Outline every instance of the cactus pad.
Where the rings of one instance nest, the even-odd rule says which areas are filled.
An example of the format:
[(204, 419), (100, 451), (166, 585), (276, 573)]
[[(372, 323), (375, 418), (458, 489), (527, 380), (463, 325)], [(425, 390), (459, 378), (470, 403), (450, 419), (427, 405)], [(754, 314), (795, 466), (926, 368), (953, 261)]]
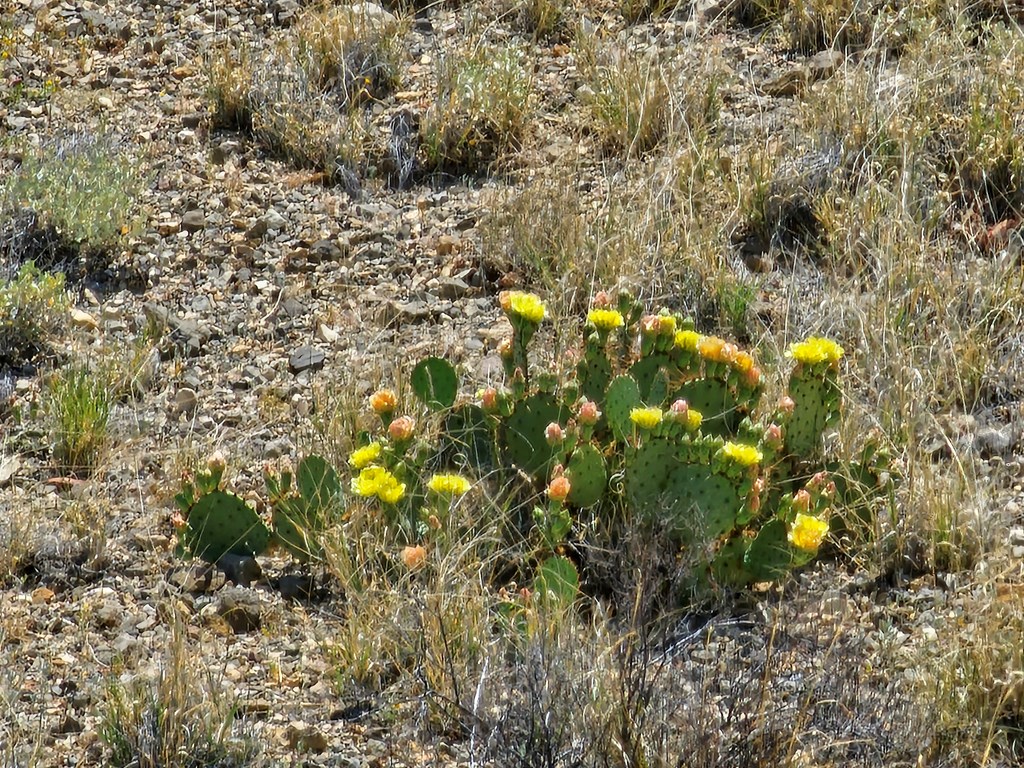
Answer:
[(618, 440), (623, 441), (632, 434), (633, 429), (630, 414), (631, 410), (642, 404), (638, 385), (635, 379), (628, 375), (621, 375), (612, 380), (607, 389), (605, 396), (605, 411), (608, 422), (614, 435)]
[(574, 564), (566, 557), (559, 555), (555, 555), (545, 559), (539, 566), (535, 579), (535, 588), (543, 604), (555, 607), (567, 607), (575, 600), (579, 590), (579, 574)]
[(700, 411), (704, 418), (701, 427), (703, 433), (724, 436), (735, 434), (745, 414), (735, 396), (726, 383), (717, 379), (698, 379), (686, 383), (671, 395), (672, 400), (681, 399), (686, 400), (690, 407)]
[(566, 423), (570, 413), (551, 394), (537, 393), (527, 397), (518, 403), (514, 411), (503, 424), (501, 438), (506, 458), (521, 471), (538, 479), (546, 479), (555, 456), (554, 449), (548, 444), (545, 434), (546, 427), (553, 422)]
[(571, 483), (569, 495), (567, 499), (568, 503), (577, 507), (588, 507), (598, 502), (604, 495), (607, 484), (607, 475), (603, 458), (599, 450), (592, 445), (587, 444), (578, 447), (574, 450), (567, 466), (566, 473)]
[(661, 502), (671, 472), (676, 465), (675, 450), (674, 446), (666, 440), (654, 439), (646, 442), (638, 449), (627, 454), (625, 468), (625, 482), (627, 498), (641, 516), (651, 516), (656, 514), (662, 509)]
[(792, 552), (788, 542), (786, 524), (776, 518), (764, 524), (750, 544), (744, 556), (744, 563), (753, 581), (772, 581), (784, 576), (792, 564)]
[(215, 564), (226, 554), (254, 556), (264, 552), (270, 542), (270, 531), (256, 512), (238, 496), (216, 489), (202, 496), (189, 510), (187, 524), (182, 534), (184, 547), (190, 554)]
[(471, 470), (478, 476), (483, 476), (497, 465), (495, 453), (493, 434), (489, 419), (486, 413), (479, 405), (465, 404), (455, 408), (446, 415), (440, 437), (440, 455), (443, 463), (463, 469)]
[(603, 400), (606, 389), (612, 377), (612, 366), (603, 350), (594, 350), (588, 349), (577, 366), (577, 374), (580, 386), (580, 393), (589, 399), (599, 402)]
[(795, 376), (790, 377), (788, 393), (795, 403), (794, 411), (785, 427), (785, 448), (788, 453), (803, 458), (814, 456), (820, 450), (822, 434), (838, 415), (838, 389), (836, 383), (828, 379)]
[(675, 519), (677, 531), (686, 539), (702, 542), (710, 541), (732, 531), (737, 526), (737, 517), (745, 501), (739, 494), (737, 486), (727, 477), (713, 472), (706, 465), (680, 464), (671, 471), (666, 487), (665, 512)]
[(413, 369), (410, 380), (413, 391), (416, 396), (424, 405), (433, 410), (440, 410), (451, 407), (454, 403), (457, 395), (458, 385), (458, 378), (454, 367), (446, 360), (436, 357), (429, 357), (419, 362)]

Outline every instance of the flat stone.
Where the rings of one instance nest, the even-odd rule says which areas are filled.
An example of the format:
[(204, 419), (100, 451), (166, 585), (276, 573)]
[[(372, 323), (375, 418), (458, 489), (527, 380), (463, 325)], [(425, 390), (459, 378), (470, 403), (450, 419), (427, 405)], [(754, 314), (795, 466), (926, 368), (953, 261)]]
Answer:
[(0, 488), (5, 487), (12, 479), (15, 476), (21, 465), (21, 461), (18, 456), (10, 456), (0, 461)]
[(262, 609), (259, 598), (252, 590), (241, 587), (226, 587), (219, 593), (216, 608), (217, 614), (222, 617), (236, 634), (251, 632), (259, 629), (262, 624)]
[(289, 367), (293, 374), (297, 374), (306, 370), (319, 370), (323, 367), (326, 357), (326, 353), (321, 349), (308, 345), (304, 345), (293, 351), (289, 358)]
[(445, 278), (440, 280), (437, 287), (437, 294), (440, 298), (448, 300), (455, 300), (463, 298), (471, 291), (471, 287), (462, 279), (455, 277)]
[(182, 216), (180, 226), (185, 231), (194, 233), (203, 230), (206, 225), (206, 221), (205, 214), (200, 210), (192, 210), (187, 212)]

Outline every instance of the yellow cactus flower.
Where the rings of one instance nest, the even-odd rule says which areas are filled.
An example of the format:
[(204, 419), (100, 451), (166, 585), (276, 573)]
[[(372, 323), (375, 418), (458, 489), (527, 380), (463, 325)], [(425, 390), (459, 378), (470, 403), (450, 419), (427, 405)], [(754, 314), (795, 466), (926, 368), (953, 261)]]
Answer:
[(747, 352), (743, 351), (739, 351), (735, 356), (733, 363), (734, 368), (741, 373), (747, 373), (754, 368), (754, 361), (752, 356)]
[(387, 475), (383, 480), (376, 494), (380, 500), (388, 504), (395, 504), (404, 497), (406, 489), (406, 484), (398, 482), (396, 478), (388, 472)]
[(382, 467), (374, 465), (365, 467), (361, 470), (358, 476), (352, 478), (350, 485), (352, 492), (361, 497), (368, 497), (375, 496), (380, 488), (384, 476), (390, 474)]
[(379, 457), (382, 451), (381, 443), (373, 442), (356, 450), (349, 455), (348, 460), (349, 464), (354, 468), (358, 470), (362, 470), (375, 462)]
[(813, 552), (817, 550), (829, 531), (829, 523), (811, 515), (798, 513), (788, 532), (788, 540), (795, 547), (804, 551)]
[(394, 504), (404, 497), (406, 485), (399, 482), (393, 474), (380, 466), (373, 465), (364, 468), (360, 471), (359, 475), (351, 480), (351, 491), (357, 495), (365, 498), (376, 496), (385, 503)]
[(634, 424), (643, 429), (653, 429), (661, 423), (663, 418), (663, 414), (660, 408), (654, 407), (649, 407), (645, 408), (635, 408), (630, 411), (630, 419)]
[(696, 352), (702, 338), (701, 334), (691, 330), (680, 330), (675, 333), (674, 338), (674, 345), (679, 348), (691, 352)]
[(752, 466), (757, 464), (762, 461), (763, 457), (762, 453), (756, 447), (740, 443), (730, 442), (726, 442), (720, 450), (723, 456), (736, 463), (746, 466)]
[(595, 308), (589, 311), (587, 318), (588, 322), (595, 326), (599, 331), (608, 332), (624, 325), (624, 319), (621, 313), (616, 310)]
[(659, 334), (665, 336), (675, 336), (677, 327), (677, 321), (674, 316), (665, 314), (667, 315), (660, 315)]
[(835, 366), (844, 354), (843, 348), (833, 341), (820, 337), (811, 337), (802, 342), (791, 344), (786, 354), (798, 362), (809, 365), (819, 364), (825, 362)]
[(467, 493), (471, 488), (471, 482), (466, 478), (460, 475), (454, 474), (435, 474), (427, 481), (427, 486), (430, 491), (443, 496), (461, 496)]
[(502, 309), (510, 318), (515, 316), (534, 324), (538, 324), (544, 319), (546, 312), (543, 302), (534, 294), (518, 291), (507, 291), (499, 294), (499, 301)]
[(691, 408), (687, 410), (686, 419), (687, 419), (686, 428), (690, 431), (695, 431), (699, 429), (702, 424), (703, 416), (701, 412)]

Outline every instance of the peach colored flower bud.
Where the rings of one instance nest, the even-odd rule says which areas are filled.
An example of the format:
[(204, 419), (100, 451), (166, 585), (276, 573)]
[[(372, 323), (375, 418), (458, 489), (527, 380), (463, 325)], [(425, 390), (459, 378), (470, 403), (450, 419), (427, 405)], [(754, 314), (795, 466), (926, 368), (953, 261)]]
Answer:
[(510, 311), (511, 305), (511, 300), (512, 296), (510, 291), (500, 291), (498, 298), (499, 304), (502, 310), (507, 313)]
[(392, 413), (397, 406), (397, 396), (391, 389), (382, 389), (371, 395), (369, 400), (371, 409), (378, 415), (383, 415)]
[(753, 484), (749, 499), (749, 505), (751, 512), (756, 514), (760, 510), (761, 504), (761, 497), (766, 485), (763, 477), (758, 477)]
[(602, 414), (598, 408), (596, 402), (585, 399), (579, 404), (578, 415), (578, 420), (581, 425), (595, 425), (600, 418)]
[(685, 419), (689, 411), (689, 406), (687, 401), (683, 399), (678, 399), (672, 403), (670, 407), (670, 412), (675, 419)]
[(761, 375), (761, 370), (755, 366), (746, 371), (743, 375), (746, 383), (751, 387), (756, 387), (760, 383)]
[(811, 500), (810, 494), (804, 489), (800, 489), (793, 497), (793, 508), (798, 512), (809, 513)]
[(441, 522), (437, 516), (433, 514), (430, 514), (427, 520), (427, 523), (430, 528), (434, 530), (439, 530), (442, 526)]
[(214, 472), (218, 471), (223, 472), (226, 466), (225, 458), (221, 450), (217, 450), (207, 458), (207, 467), (209, 471)]
[(410, 570), (414, 570), (422, 566), (426, 562), (427, 556), (427, 550), (421, 545), (416, 546), (408, 546), (403, 549), (401, 555), (402, 563)]
[(176, 510), (171, 514), (170, 521), (175, 529), (179, 529), (184, 528), (187, 523), (186, 519), (180, 511)]
[(561, 443), (565, 438), (565, 433), (563, 428), (556, 422), (552, 422), (545, 428), (545, 437), (549, 445), (553, 446)]
[(410, 416), (401, 416), (392, 421), (388, 428), (389, 435), (391, 439), (397, 442), (405, 441), (411, 438), (415, 430), (415, 422)]
[(649, 315), (641, 318), (641, 330), (646, 335), (658, 335), (661, 327), (661, 317), (657, 315)]
[(827, 484), (830, 478), (829, 473), (823, 470), (814, 474), (807, 483), (807, 487), (821, 489)]
[(764, 439), (764, 443), (775, 449), (781, 448), (783, 440), (782, 430), (780, 426), (776, 424), (770, 424), (765, 430)]
[(552, 478), (561, 477), (564, 473), (565, 469), (562, 464), (556, 464), (552, 471)]
[(564, 502), (571, 490), (571, 484), (567, 477), (562, 475), (552, 479), (548, 487), (547, 492), (550, 499), (555, 502)]
[(600, 291), (594, 296), (593, 303), (596, 308), (607, 308), (611, 306), (612, 302), (610, 295), (604, 291)]
[(777, 407), (782, 414), (788, 415), (792, 415), (795, 409), (795, 401), (786, 394), (779, 399)]
[(512, 354), (513, 350), (512, 345), (512, 341), (509, 339), (504, 339), (498, 344), (497, 351), (500, 357), (505, 358), (509, 358)]
[(479, 396), (483, 408), (487, 411), (493, 411), (497, 409), (498, 405), (498, 391), (493, 387), (488, 387), (480, 391)]

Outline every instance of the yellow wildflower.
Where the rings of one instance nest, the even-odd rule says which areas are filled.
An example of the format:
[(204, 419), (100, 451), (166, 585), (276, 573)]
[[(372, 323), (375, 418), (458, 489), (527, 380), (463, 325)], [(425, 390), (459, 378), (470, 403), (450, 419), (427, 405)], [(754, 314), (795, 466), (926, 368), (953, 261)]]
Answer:
[(397, 479), (392, 473), (381, 467), (374, 465), (363, 468), (358, 476), (351, 480), (351, 491), (357, 495), (366, 498), (376, 496), (383, 502), (391, 504), (396, 503), (404, 497), (406, 487), (405, 483), (399, 483)]
[(674, 345), (679, 348), (691, 352), (696, 352), (702, 337), (699, 333), (691, 330), (680, 330), (675, 333), (674, 338)]
[(788, 540), (795, 547), (802, 550), (812, 552), (817, 550), (830, 529), (828, 522), (810, 515), (798, 513), (788, 532)]
[(390, 475), (384, 468), (375, 465), (363, 468), (358, 475), (351, 480), (351, 488), (352, 492), (361, 497), (368, 497), (375, 496), (380, 488), (385, 475)]
[(386, 473), (377, 492), (378, 498), (382, 501), (389, 504), (395, 504), (405, 496), (406, 484), (400, 482), (390, 473)]
[(754, 365), (753, 357), (747, 352), (743, 351), (738, 351), (733, 361), (733, 366), (741, 373), (747, 373), (753, 369)]
[(825, 362), (835, 365), (844, 354), (843, 348), (831, 340), (820, 337), (811, 337), (802, 342), (791, 344), (787, 352), (787, 356), (791, 357), (799, 363), (810, 365), (819, 364)]
[(431, 477), (427, 483), (428, 489), (440, 495), (447, 496), (461, 496), (467, 493), (471, 488), (471, 484), (469, 480), (461, 475), (453, 474), (436, 474)]
[(595, 308), (589, 311), (587, 318), (588, 322), (595, 326), (600, 331), (607, 332), (620, 327), (624, 326), (624, 319), (621, 313), (616, 310)]
[(499, 302), (504, 312), (511, 317), (515, 316), (534, 324), (539, 324), (545, 317), (546, 309), (540, 298), (533, 294), (519, 291), (509, 291), (499, 294)]
[(676, 332), (677, 322), (675, 317), (671, 315), (660, 315), (659, 334), (665, 336), (674, 336)]
[(703, 416), (701, 412), (691, 408), (687, 410), (686, 419), (687, 419), (686, 428), (690, 431), (695, 431), (700, 428), (703, 420)]
[(752, 466), (759, 463), (763, 458), (762, 453), (756, 448), (752, 446), (740, 443), (730, 442), (726, 442), (720, 450), (722, 455), (734, 462), (746, 466)]
[(370, 465), (379, 457), (382, 451), (381, 443), (373, 442), (352, 452), (348, 459), (349, 464), (357, 470), (361, 470)]
[(630, 420), (639, 427), (645, 429), (653, 429), (661, 423), (663, 416), (661, 409), (656, 407), (649, 407), (645, 408), (635, 408), (630, 411)]

